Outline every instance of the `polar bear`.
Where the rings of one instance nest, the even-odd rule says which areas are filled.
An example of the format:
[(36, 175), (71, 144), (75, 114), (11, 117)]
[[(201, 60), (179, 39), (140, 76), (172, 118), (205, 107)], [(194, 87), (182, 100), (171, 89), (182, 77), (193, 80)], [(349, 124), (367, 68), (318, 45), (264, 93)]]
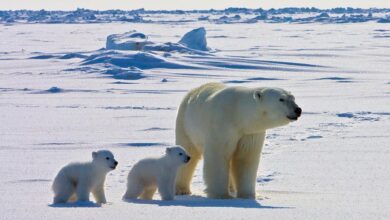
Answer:
[(190, 183), (197, 163), (203, 154), (204, 162), (204, 180), (207, 187), (206, 192), (209, 198), (231, 198), (234, 194), (240, 198), (255, 198), (255, 187), (258, 167), (266, 130), (287, 124), (298, 119), (302, 111), (295, 102), (294, 95), (282, 89), (262, 87), (257, 88), (235, 87), (228, 87), (220, 83), (208, 83), (192, 90), (184, 97), (178, 110), (176, 125), (176, 144), (183, 146), (192, 158), (190, 162), (180, 169), (176, 181), (176, 194), (190, 194)]
[(97, 203), (106, 203), (106, 200), (104, 190), (104, 185), (106, 174), (110, 171), (115, 169), (118, 164), (111, 152), (106, 150), (103, 150), (92, 153), (93, 162), (79, 163), (71, 163), (62, 168), (57, 175), (54, 180), (52, 188), (55, 194), (53, 204), (64, 203), (78, 200), (79, 201), (89, 201), (89, 195), (91, 191), (94, 196)]
[(190, 158), (185, 150), (179, 146), (174, 146), (176, 147), (167, 148), (164, 156), (160, 158), (150, 158), (144, 159), (135, 164), (129, 173), (128, 177), (127, 190), (122, 199), (135, 199), (139, 197), (143, 199), (151, 200), (157, 188), (163, 200), (173, 200), (175, 193), (175, 180), (178, 168), (186, 163), (190, 162)]

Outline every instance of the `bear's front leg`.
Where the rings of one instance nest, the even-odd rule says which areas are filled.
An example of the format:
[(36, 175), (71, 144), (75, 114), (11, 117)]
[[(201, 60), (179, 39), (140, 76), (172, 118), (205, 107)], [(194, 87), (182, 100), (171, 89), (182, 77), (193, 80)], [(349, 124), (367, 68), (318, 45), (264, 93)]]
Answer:
[(78, 201), (89, 201), (89, 197), (90, 191), (87, 181), (83, 180), (80, 180), (77, 184), (76, 193)]
[(265, 133), (260, 133), (260, 134), (244, 136), (239, 142), (235, 153), (232, 159), (232, 171), (233, 177), (235, 181), (237, 190), (237, 198), (256, 199), (256, 194), (255, 188), (256, 186), (257, 172), (261, 154), (262, 147), (264, 141)]
[(92, 192), (97, 203), (106, 203), (106, 199), (104, 189), (104, 183), (100, 183)]
[(224, 144), (213, 143), (215, 146), (208, 145), (205, 147), (204, 158), (204, 179), (207, 186), (206, 192), (209, 198), (222, 199), (229, 199), (233, 197), (229, 193), (229, 172), (231, 155), (234, 150), (234, 146), (228, 143)]
[[(165, 176), (158, 179), (158, 189), (161, 196), (162, 200), (172, 200), (174, 199), (175, 191), (175, 178), (170, 175), (169, 176)], [(170, 171), (173, 172), (177, 172), (175, 171)]]

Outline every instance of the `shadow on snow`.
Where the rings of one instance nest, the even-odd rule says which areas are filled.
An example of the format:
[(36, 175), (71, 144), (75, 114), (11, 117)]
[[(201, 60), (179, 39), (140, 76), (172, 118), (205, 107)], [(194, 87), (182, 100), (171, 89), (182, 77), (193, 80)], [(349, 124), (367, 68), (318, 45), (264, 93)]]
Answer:
[(158, 200), (144, 200), (138, 199), (124, 200), (125, 202), (137, 204), (146, 204), (162, 206), (173, 206), (196, 207), (219, 207), (240, 208), (252, 208), (275, 209), (289, 209), (293, 207), (273, 206), (264, 206), (260, 204), (257, 200), (245, 199), (210, 199), (200, 196), (176, 196), (175, 200), (168, 201)]

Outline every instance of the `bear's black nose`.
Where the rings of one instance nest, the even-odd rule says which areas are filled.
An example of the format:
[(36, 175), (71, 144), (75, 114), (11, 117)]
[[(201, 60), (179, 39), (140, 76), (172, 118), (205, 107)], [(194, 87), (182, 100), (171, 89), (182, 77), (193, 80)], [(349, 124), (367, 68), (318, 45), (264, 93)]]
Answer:
[(187, 160), (188, 162), (191, 158), (192, 157), (187, 156)]
[(119, 162), (115, 161), (115, 165), (118, 165), (118, 163)]
[(299, 108), (296, 108), (294, 112), (296, 113), (298, 117), (301, 116), (302, 110), (302, 109), (298, 107)]

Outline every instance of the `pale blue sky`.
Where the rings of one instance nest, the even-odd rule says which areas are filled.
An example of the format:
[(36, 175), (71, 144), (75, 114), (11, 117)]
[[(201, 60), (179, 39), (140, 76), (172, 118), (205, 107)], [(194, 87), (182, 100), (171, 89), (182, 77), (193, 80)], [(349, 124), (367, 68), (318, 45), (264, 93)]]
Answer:
[(56, 10), (72, 10), (78, 8), (84, 8), (104, 10), (109, 9), (121, 9), (125, 10), (143, 8), (153, 10), (165, 10), (180, 9), (184, 10), (193, 9), (208, 9), (212, 8), (217, 9), (221, 9), (229, 7), (264, 8), (298, 7), (315, 7), (322, 8), (345, 7), (358, 7), (367, 8), (371, 7), (390, 8), (390, 0), (0, 0), (0, 10), (30, 9), (39, 10), (37, 9)]

